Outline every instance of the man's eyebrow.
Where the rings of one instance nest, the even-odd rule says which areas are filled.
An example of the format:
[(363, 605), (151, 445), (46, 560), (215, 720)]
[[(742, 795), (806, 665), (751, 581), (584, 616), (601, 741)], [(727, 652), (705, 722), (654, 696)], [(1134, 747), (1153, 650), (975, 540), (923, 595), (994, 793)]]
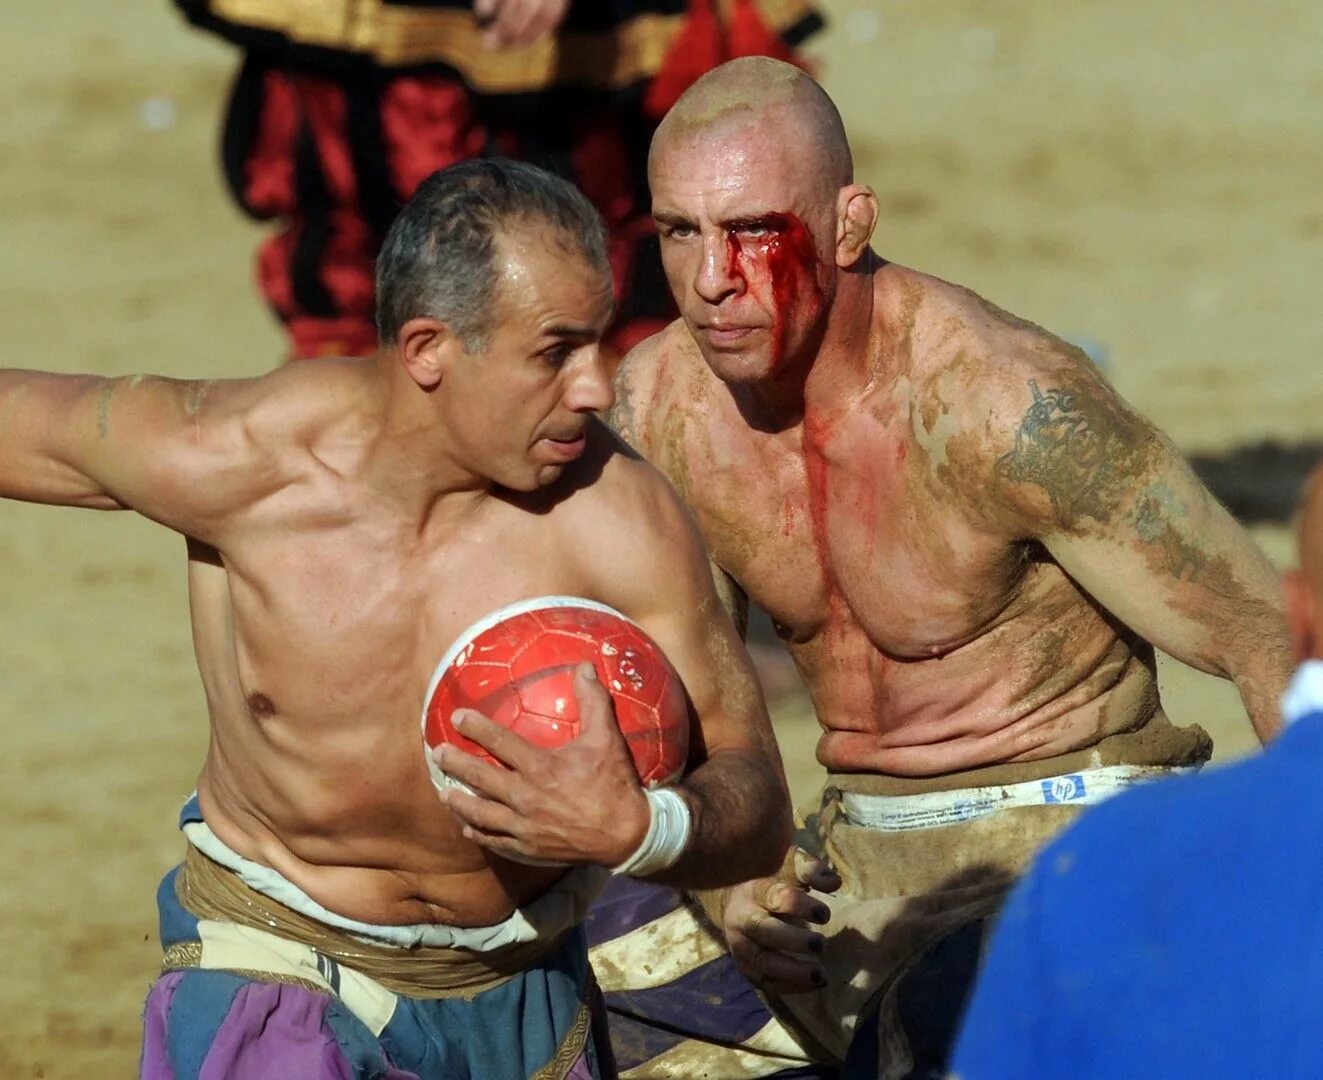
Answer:
[(780, 229), (785, 227), (787, 219), (785, 214), (774, 211), (762, 211), (749, 213), (738, 213), (729, 215), (716, 223), (727, 229), (747, 228), (753, 226)]
[(662, 211), (655, 211), (652, 215), (655, 222), (659, 225), (673, 226), (684, 225), (693, 225), (692, 219), (678, 213), (664, 210)]
[(600, 336), (598, 329), (594, 326), (574, 323), (554, 323), (540, 329), (540, 338), (548, 340), (569, 340), (579, 342), (585, 342), (595, 340)]

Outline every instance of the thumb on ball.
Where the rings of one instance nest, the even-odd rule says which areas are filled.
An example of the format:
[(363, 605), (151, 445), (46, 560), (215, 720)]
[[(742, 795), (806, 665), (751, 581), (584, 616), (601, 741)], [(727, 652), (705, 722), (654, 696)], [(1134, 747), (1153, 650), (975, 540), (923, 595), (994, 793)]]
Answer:
[(579, 665), (575, 672), (575, 691), (579, 701), (581, 721), (585, 720), (593, 727), (600, 727), (613, 719), (611, 699), (606, 688), (600, 681), (593, 665), (585, 662)]

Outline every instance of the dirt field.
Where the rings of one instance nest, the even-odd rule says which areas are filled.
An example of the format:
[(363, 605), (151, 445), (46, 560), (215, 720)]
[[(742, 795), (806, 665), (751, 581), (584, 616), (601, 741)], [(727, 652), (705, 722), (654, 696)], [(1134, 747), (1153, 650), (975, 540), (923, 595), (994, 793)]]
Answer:
[[(1115, 0), (1074, 5), (903, 0), (887, 3), (825, 2), (835, 27), (816, 49), (855, 138), (862, 175), (878, 187), (886, 213), (878, 244), (888, 256), (973, 286), (1003, 306), (1101, 349), (1118, 387), (1191, 453), (1264, 438), (1305, 439), (1323, 435), (1323, 320), (1317, 298), (1323, 230), (1316, 178), (1323, 173), (1323, 82), (1316, 56), (1323, 9), (1301, 0), (1250, 6)], [(139, 1003), (155, 969), (153, 886), (181, 849), (172, 818), (192, 784), (205, 744), (202, 704), (185, 617), (182, 541), (130, 516), (0, 505), (0, 718), (14, 741), (0, 765), (0, 1078), (130, 1076), (137, 1057)], [(0, 41), (9, 105), (0, 121), (0, 317), (7, 365), (117, 373), (151, 370), (183, 376), (257, 373), (278, 361), (282, 345), (248, 282), (256, 231), (226, 203), (214, 157), (217, 123), (231, 52), (185, 28), (162, 0), (4, 5)], [(1248, 730), (1233, 690), (1169, 664), (1162, 670), (1171, 714), (1213, 728), (1223, 757), (1247, 748)], [(780, 721), (800, 789), (812, 786), (811, 721), (787, 698)], [(1289, 546), (1281, 528), (1258, 533), (1279, 561)]]

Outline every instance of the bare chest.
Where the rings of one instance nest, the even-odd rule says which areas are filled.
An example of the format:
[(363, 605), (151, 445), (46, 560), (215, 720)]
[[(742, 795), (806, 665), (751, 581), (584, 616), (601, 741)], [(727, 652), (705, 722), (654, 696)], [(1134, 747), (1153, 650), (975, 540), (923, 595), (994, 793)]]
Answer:
[(810, 414), (795, 439), (750, 440), (741, 447), (734, 434), (690, 474), (691, 499), (714, 557), (740, 581), (755, 602), (767, 611), (786, 640), (801, 644), (822, 637), (865, 638), (873, 648), (900, 657), (936, 656), (976, 636), (1006, 603), (1018, 577), (1019, 557), (1004, 541), (992, 540), (972, 525), (963, 507), (944, 494), (939, 474), (915, 437), (907, 414), (863, 405), (832, 418)]
[(505, 603), (542, 592), (567, 591), (565, 570), (546, 559), (517, 558), (516, 547), (526, 551), (513, 535), (479, 530), (446, 544), (405, 544), (379, 533), (348, 526), (331, 532), (247, 546), (228, 559), (223, 591), (194, 589), (194, 622), (200, 657), (221, 695), (260, 717), (263, 712), (361, 730), (365, 721), (410, 728), (416, 726), (431, 673), (452, 641), (474, 621)]

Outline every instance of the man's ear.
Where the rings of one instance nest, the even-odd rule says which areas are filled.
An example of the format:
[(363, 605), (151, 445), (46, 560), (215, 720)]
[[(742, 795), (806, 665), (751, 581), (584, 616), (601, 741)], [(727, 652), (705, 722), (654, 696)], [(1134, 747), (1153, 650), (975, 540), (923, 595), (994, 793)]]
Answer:
[(1314, 600), (1308, 581), (1301, 571), (1292, 571), (1285, 574), (1284, 583), (1288, 621), (1293, 661), (1296, 665), (1316, 655), (1323, 643), (1315, 640), (1315, 609)]
[(842, 269), (846, 269), (854, 265), (866, 252), (879, 217), (879, 206), (875, 193), (867, 185), (851, 184), (840, 189), (837, 199), (836, 265)]
[(463, 344), (446, 323), (431, 317), (417, 317), (404, 323), (397, 335), (396, 343), (405, 368), (420, 387), (429, 391), (435, 388), (454, 364), (465, 352)]

